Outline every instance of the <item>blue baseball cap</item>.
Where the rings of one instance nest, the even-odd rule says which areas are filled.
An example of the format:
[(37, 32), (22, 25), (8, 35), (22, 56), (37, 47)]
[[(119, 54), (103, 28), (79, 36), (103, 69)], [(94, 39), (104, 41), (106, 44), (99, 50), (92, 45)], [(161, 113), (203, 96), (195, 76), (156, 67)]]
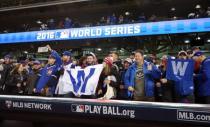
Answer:
[(37, 65), (41, 64), (40, 61), (36, 60), (37, 61), (33, 61), (34, 66), (35, 65)]
[(199, 51), (195, 53), (194, 56), (201, 56), (205, 54), (201, 51)]
[(28, 63), (24, 60), (20, 60), (19, 64), (20, 63), (21, 64), (25, 64)]
[(69, 51), (65, 51), (61, 54), (64, 56), (71, 56), (71, 52)]
[(12, 56), (8, 54), (4, 56), (4, 58), (8, 58), (11, 59), (12, 57)]
[(56, 59), (56, 55), (52, 53), (52, 54), (49, 55), (49, 59), (50, 58)]

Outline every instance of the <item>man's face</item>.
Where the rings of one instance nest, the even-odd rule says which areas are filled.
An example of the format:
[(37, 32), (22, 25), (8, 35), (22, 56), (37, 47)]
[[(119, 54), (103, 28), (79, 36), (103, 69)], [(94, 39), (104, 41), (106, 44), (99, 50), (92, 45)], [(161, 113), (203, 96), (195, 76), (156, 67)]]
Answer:
[(133, 59), (135, 58), (135, 55), (131, 54), (133, 55), (130, 55), (130, 58)]
[(154, 65), (157, 61), (156, 58), (150, 58), (152, 59), (152, 63), (154, 63)]
[(62, 61), (65, 62), (71, 61), (70, 60), (70, 56), (64, 55), (62, 57)]
[(9, 64), (10, 62), (10, 58), (5, 58), (5, 61), (4, 59), (5, 64)]
[(178, 58), (181, 59), (187, 59), (187, 56), (185, 55), (179, 55)]
[(124, 63), (124, 69), (128, 69), (130, 65), (126, 60)]
[(93, 56), (87, 56), (87, 64), (93, 64), (94, 60)]
[(192, 52), (191, 50), (187, 52), (188, 58), (192, 58), (193, 56), (193, 50)]
[(53, 65), (54, 64), (56, 60), (54, 58), (50, 57), (48, 59), (48, 64)]
[(34, 64), (33, 67), (33, 69), (38, 70), (42, 67), (41, 66), (40, 64)]
[(143, 62), (144, 59), (141, 53), (135, 53), (135, 60), (138, 64), (139, 63)]
[(31, 61), (27, 63), (29, 64), (27, 65), (32, 66), (33, 65), (33, 61)]
[(112, 53), (108, 56), (111, 57), (112, 57), (114, 62), (118, 60), (118, 56), (114, 53)]

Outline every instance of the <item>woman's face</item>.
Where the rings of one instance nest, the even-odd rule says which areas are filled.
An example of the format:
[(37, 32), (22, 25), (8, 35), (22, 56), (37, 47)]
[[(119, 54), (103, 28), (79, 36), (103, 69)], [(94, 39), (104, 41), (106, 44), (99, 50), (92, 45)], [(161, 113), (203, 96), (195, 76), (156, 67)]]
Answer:
[(24, 68), (22, 64), (21, 64), (18, 69), (18, 72), (23, 72)]
[(161, 64), (162, 66), (166, 67), (167, 63), (167, 59), (162, 59)]
[(179, 56), (179, 59), (183, 59), (186, 60), (187, 58), (187, 56)]
[(86, 59), (84, 59), (83, 62), (83, 64), (86, 64)]
[(178, 58), (181, 59), (187, 59), (187, 56), (185, 55), (179, 55)]

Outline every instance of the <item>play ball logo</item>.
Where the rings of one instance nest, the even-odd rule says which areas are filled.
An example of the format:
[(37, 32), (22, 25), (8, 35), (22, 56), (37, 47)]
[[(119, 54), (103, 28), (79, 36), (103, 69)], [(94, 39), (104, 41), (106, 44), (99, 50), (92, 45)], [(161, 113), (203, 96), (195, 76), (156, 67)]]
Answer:
[(72, 112), (83, 113), (85, 112), (85, 106), (84, 105), (72, 104), (71, 106), (71, 110)]
[(10, 101), (6, 100), (5, 103), (6, 106), (9, 110), (12, 106), (12, 101)]

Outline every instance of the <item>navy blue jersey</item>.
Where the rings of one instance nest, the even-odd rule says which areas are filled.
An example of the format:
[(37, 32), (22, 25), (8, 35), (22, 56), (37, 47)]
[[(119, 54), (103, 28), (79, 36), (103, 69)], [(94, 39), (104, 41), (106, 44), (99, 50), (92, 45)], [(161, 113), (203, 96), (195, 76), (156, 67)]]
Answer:
[(59, 71), (62, 64), (61, 58), (56, 51), (52, 51), (52, 54), (57, 57), (55, 57), (56, 61), (55, 64), (51, 65), (47, 64), (40, 72), (40, 77), (37, 83), (36, 92), (39, 93), (41, 92), (41, 88), (42, 89), (46, 86), (55, 87), (57, 83), (57, 82), (54, 81), (57, 80), (58, 80), (57, 72)]

